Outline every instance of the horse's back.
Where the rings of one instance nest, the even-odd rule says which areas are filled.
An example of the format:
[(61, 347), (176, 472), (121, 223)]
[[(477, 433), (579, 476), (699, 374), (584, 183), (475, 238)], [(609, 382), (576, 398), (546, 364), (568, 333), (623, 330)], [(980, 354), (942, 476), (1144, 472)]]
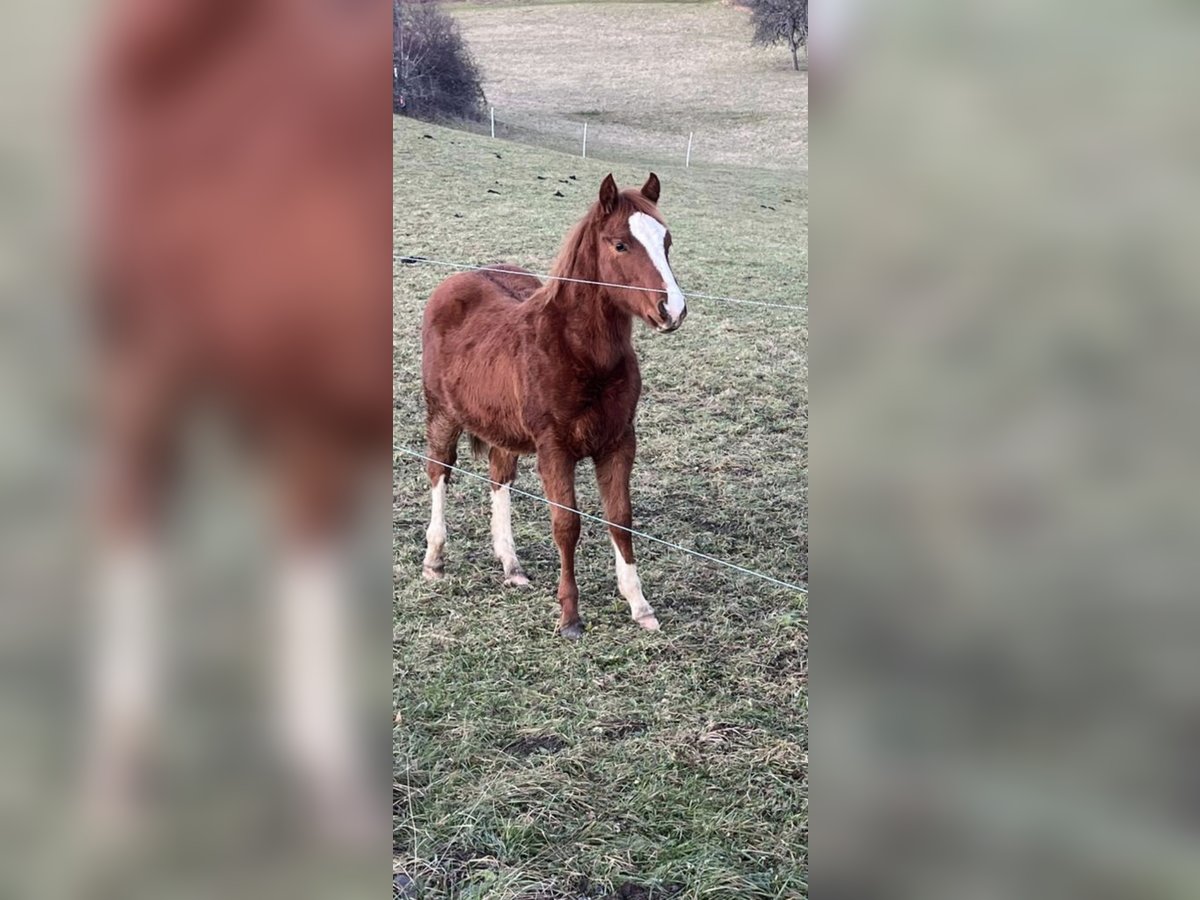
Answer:
[(525, 301), (543, 285), (534, 275), (513, 265), (488, 266), (488, 271), (474, 271), (452, 275), (435, 288), (425, 308), (422, 333), (422, 377), (430, 415), (450, 415), (487, 442), (516, 449), (529, 444), (520, 427), (519, 392)]
[(424, 341), (427, 347), (433, 333), (445, 334), (467, 328), (489, 329), (502, 326), (515, 308), (543, 285), (536, 276), (521, 268), (505, 264), (498, 264), (485, 270), (460, 273), (446, 279), (435, 288), (426, 305), (423, 320)]

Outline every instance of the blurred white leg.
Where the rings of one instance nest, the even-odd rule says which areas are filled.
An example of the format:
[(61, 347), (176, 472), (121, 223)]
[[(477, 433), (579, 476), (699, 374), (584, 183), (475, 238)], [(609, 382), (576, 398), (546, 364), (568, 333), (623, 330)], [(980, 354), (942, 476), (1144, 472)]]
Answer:
[(140, 800), (137, 780), (146, 759), (160, 701), (158, 687), (162, 684), (160, 640), (164, 584), (161, 558), (149, 541), (131, 539), (104, 552), (93, 587), (96, 618), (89, 685), (91, 690), (90, 731), (85, 763), (89, 812), (109, 821), (135, 815)]
[(505, 576), (505, 583), (513, 586), (526, 585), (530, 582), (523, 572), (516, 554), (511, 521), (511, 493), (507, 484), (491, 490), (492, 507), (491, 530), (495, 555), (502, 563)]
[(281, 742), (312, 793), (336, 827), (356, 827), (342, 818), (364, 813), (358, 807), (364, 801), (362, 764), (353, 726), (348, 618), (351, 600), (341, 557), (329, 547), (303, 554), (294, 553), (285, 559), (280, 576), (276, 632), (279, 637), (279, 705)]
[(444, 550), (446, 538), (445, 522), (444, 518), (446, 491), (446, 479), (444, 473), (433, 486), (431, 492), (431, 520), (426, 533), (427, 541), (427, 549), (423, 565), (423, 577), (432, 580), (442, 578), (444, 571)]
[(658, 630), (660, 625), (652, 608), (644, 596), (635, 564), (625, 562), (619, 548), (613, 541), (618, 587), (621, 594), (629, 603), (632, 617), (640, 626), (648, 630)]

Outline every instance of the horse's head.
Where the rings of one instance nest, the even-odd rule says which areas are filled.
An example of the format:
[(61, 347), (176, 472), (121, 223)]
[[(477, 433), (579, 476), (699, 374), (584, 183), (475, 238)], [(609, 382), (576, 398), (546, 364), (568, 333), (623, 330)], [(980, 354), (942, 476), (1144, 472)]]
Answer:
[(681, 325), (687, 314), (685, 298), (676, 281), (669, 262), (671, 236), (657, 209), (660, 187), (659, 177), (652, 173), (640, 190), (619, 191), (611, 173), (601, 183), (595, 214), (595, 225), (598, 280), (614, 285), (630, 286), (621, 288), (609, 287), (609, 294), (620, 308), (661, 332), (672, 332)]

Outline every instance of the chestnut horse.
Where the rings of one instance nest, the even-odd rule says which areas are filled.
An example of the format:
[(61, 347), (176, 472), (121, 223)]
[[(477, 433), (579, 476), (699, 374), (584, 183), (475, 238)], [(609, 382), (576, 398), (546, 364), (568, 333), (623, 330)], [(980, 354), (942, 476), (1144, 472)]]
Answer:
[(344, 702), (354, 655), (344, 646), (350, 575), (343, 549), (364, 479), (386, 479), (390, 433), (390, 153), (387, 83), (378, 77), (386, 48), (372, 4), (289, 3), (282, 0), (111, 0), (105, 11), (88, 97), (88, 260), (97, 332), (99, 564), (94, 586), (98, 614), (89, 766), (98, 808), (128, 806), (127, 783), (167, 704), (158, 694), (166, 662), (159, 626), (173, 582), (162, 546), (166, 513), (187, 427), (197, 409), (219, 408), (251, 438), (276, 488), (281, 551), (277, 573), (278, 729), (313, 796), (345, 798), (347, 807), (366, 790)]
[(618, 586), (639, 626), (656, 631), (660, 624), (644, 595), (636, 569), (631, 536), (630, 478), (636, 447), (634, 420), (641, 389), (640, 371), (632, 343), (632, 320), (636, 316), (660, 333), (675, 331), (687, 315), (685, 300), (668, 263), (671, 237), (657, 209), (661, 183), (652, 172), (640, 191), (619, 191), (611, 174), (601, 183), (598, 200), (566, 238), (548, 284), (514, 265), (455, 275), (442, 282), (431, 295), (424, 314), (422, 371), (427, 413), (428, 473), (432, 484), (432, 507), (423, 572), (426, 578), (441, 578), (444, 568), (446, 486), (457, 458), (457, 440), (465, 430), (478, 453), (487, 445), (492, 486), (492, 532), (494, 552), (503, 565), (506, 585), (528, 584), (515, 552), (511, 524), (509, 484), (515, 479), (519, 455), (536, 453), (538, 471), (551, 506), (552, 529), (562, 563), (557, 597), (561, 606), (559, 633), (574, 640), (583, 633), (573, 561), (581, 526), (576, 512), (575, 474), (578, 461), (592, 457), (606, 515), (615, 552)]

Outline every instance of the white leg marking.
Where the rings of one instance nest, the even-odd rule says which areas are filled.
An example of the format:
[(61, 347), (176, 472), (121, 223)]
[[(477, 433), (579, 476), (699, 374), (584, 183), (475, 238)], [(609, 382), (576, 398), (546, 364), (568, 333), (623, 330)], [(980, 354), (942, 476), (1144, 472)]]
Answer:
[(95, 681), (98, 706), (103, 718), (109, 721), (145, 720), (155, 703), (155, 686), (157, 682), (159, 627), (163, 588), (160, 563), (150, 546), (131, 545), (114, 552), (104, 562), (97, 586), (99, 616)]
[(294, 552), (284, 559), (279, 576), (275, 630), (279, 637), (277, 680), (278, 690), (278, 735), (292, 761), (335, 828), (357, 827), (353, 819), (363, 814), (362, 754), (352, 724), (350, 596), (343, 559), (332, 547), (323, 547), (307, 553)]
[(660, 625), (653, 610), (644, 596), (635, 564), (626, 563), (614, 540), (613, 543), (618, 587), (621, 594), (629, 602), (632, 618), (642, 627), (648, 630), (658, 630)]
[(506, 584), (517, 586), (529, 584), (528, 579), (523, 572), (516, 554), (511, 522), (511, 495), (508, 485), (491, 490), (492, 509), (491, 530), (495, 554), (503, 566)]
[(433, 486), (431, 492), (431, 521), (426, 533), (427, 541), (427, 549), (423, 565), (423, 576), (431, 580), (441, 578), (444, 570), (444, 559), (443, 555), (446, 539), (445, 521), (444, 516), (446, 492), (446, 479), (444, 473)]
[(160, 557), (149, 543), (132, 542), (106, 552), (94, 587), (97, 618), (92, 660), (91, 733), (87, 748), (88, 802), (94, 806), (93, 813), (120, 818), (135, 811), (138, 771), (151, 744), (154, 720), (159, 711), (161, 676), (161, 619), (165, 597), (165, 582)]
[(641, 212), (635, 212), (629, 219), (631, 235), (644, 246), (662, 278), (667, 295), (667, 313), (672, 321), (678, 320), (686, 308), (685, 298), (675, 279), (666, 256), (665, 241), (667, 230), (663, 224), (651, 216)]

